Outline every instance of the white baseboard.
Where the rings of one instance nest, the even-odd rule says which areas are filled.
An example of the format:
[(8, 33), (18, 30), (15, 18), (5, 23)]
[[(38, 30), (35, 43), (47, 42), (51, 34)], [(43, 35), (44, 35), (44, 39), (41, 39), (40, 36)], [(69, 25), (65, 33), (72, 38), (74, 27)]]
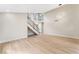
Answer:
[(1, 40), (0, 43), (3, 43), (16, 40), (20, 40), (22, 38), (27, 38), (27, 36), (23, 36), (19, 37), (10, 39)]
[(55, 34), (47, 33), (47, 35), (51, 35), (56, 36), (66, 37), (70, 38), (79, 39), (79, 36), (76, 36), (72, 35), (74, 36), (70, 35), (72, 36), (61, 34)]

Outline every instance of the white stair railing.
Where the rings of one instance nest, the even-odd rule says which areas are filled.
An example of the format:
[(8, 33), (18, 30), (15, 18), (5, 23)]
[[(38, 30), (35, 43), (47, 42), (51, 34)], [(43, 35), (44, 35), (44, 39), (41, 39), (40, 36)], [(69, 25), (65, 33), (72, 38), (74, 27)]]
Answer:
[(33, 29), (34, 30), (38, 32), (39, 33), (40, 33), (38, 25), (34, 23), (34, 21), (30, 19), (28, 19), (28, 25), (30, 25)]

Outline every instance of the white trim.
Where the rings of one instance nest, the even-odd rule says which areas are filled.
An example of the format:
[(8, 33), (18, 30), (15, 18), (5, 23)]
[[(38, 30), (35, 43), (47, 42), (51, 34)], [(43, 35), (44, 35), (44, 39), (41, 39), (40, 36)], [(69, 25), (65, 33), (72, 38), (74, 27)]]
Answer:
[(1, 40), (0, 43), (3, 43), (16, 40), (19, 40), (23, 38), (27, 38), (27, 36), (21, 36), (21, 37), (9, 39)]
[[(68, 35), (60, 34), (55, 34), (47, 33), (47, 35), (57, 36), (66, 37), (70, 38), (79, 39), (79, 36), (74, 36), (70, 35), (72, 36)], [(46, 33), (45, 34), (46, 36)]]

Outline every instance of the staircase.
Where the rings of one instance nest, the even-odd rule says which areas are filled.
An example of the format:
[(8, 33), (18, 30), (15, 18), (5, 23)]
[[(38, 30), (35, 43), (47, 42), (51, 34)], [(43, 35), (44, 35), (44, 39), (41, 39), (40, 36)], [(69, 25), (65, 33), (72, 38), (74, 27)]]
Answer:
[(28, 20), (28, 25), (27, 23), (28, 31), (28, 36), (31, 36), (40, 34), (39, 27), (38, 26), (33, 20), (29, 19)]

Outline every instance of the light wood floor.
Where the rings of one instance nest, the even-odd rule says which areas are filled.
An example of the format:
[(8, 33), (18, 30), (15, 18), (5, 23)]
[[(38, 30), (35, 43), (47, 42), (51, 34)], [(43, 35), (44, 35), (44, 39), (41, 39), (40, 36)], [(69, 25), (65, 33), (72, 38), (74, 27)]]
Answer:
[(2, 49), (0, 49), (2, 53), (28, 53), (26, 54), (31, 53), (32, 54), (33, 53), (42, 54), (42, 53), (46, 54), (50, 54), (48, 53), (53, 54), (53, 53), (56, 54), (60, 54), (71, 53), (69, 54), (75, 53), (73, 54), (77, 53), (75, 54), (79, 53), (79, 39), (75, 39), (63, 37), (53, 36), (45, 35), (42, 35), (38, 36), (34, 36), (27, 39), (26, 38), (14, 41), (1, 44), (0, 47)]

